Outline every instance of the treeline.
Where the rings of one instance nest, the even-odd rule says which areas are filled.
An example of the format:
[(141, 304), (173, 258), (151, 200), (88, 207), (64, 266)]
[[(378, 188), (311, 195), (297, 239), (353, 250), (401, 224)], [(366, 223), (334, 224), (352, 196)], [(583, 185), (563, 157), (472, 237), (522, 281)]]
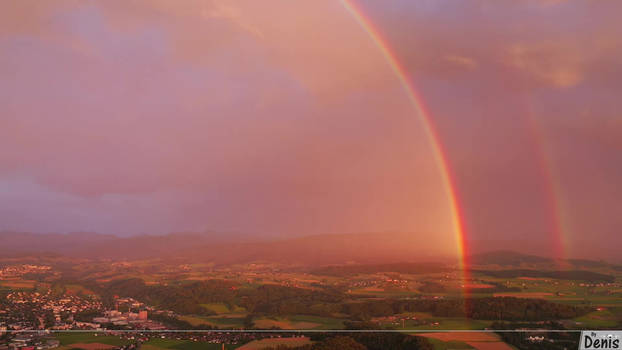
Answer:
[(113, 303), (114, 295), (133, 297), (145, 303), (182, 314), (191, 314), (208, 315), (213, 313), (202, 307), (201, 304), (221, 302), (245, 307), (249, 314), (262, 314), (282, 316), (296, 314), (332, 317), (336, 313), (348, 314), (352, 320), (368, 320), (373, 317), (389, 316), (405, 312), (426, 312), (439, 317), (464, 317), (489, 320), (514, 320), (533, 321), (574, 318), (590, 312), (590, 308), (555, 303), (540, 299), (530, 299), (507, 297), (494, 297), (463, 299), (411, 299), (355, 300), (347, 299), (345, 294), (331, 290), (314, 290), (271, 285), (265, 285), (255, 288), (239, 288), (232, 282), (217, 280), (203, 281), (185, 285), (169, 286), (147, 286), (140, 278), (110, 282), (102, 289), (107, 303)]
[(474, 272), (498, 278), (514, 278), (521, 277), (544, 278), (567, 280), (577, 280), (594, 283), (604, 282), (607, 283), (611, 283), (615, 281), (615, 277), (613, 276), (590, 271), (582, 270), (545, 271), (540, 270), (518, 269), (514, 269), (510, 270), (484, 270), (472, 271)]
[(589, 313), (592, 309), (570, 305), (554, 303), (544, 300), (507, 297), (487, 298), (429, 300), (377, 300), (362, 302), (344, 303), (342, 312), (347, 314), (358, 320), (367, 320), (373, 317), (382, 317), (407, 312), (426, 312), (439, 317), (463, 317), (486, 320), (513, 320), (536, 321), (574, 318)]
[(420, 292), (427, 293), (443, 293), (447, 291), (447, 287), (441, 283), (433, 282), (429, 281), (431, 282), (426, 282), (421, 285), (418, 289)]
[(391, 264), (380, 264), (358, 265), (349, 265), (329, 266), (311, 271), (311, 274), (333, 276), (351, 276), (354, 274), (370, 274), (384, 272), (391, 272), (407, 274), (415, 274), (440, 273), (452, 271), (447, 267), (437, 263), (393, 263)]
[(220, 280), (214, 280), (202, 281), (184, 285), (174, 285), (170, 286), (162, 285), (147, 286), (143, 280), (138, 278), (133, 278), (124, 280), (115, 280), (101, 287), (100, 292), (106, 304), (114, 304), (114, 296), (126, 296), (134, 298), (151, 305), (155, 305), (161, 308), (174, 311), (181, 314), (213, 315), (213, 312), (201, 306), (200, 304), (219, 302), (233, 303), (236, 297), (235, 289), (237, 288), (237, 284), (228, 281)]
[(77, 321), (84, 322), (92, 322), (93, 317), (97, 317), (101, 314), (100, 310), (91, 309), (87, 309), (87, 310), (80, 311), (78, 312), (74, 315), (74, 319)]
[(345, 335), (335, 335), (328, 333), (323, 334), (313, 334), (309, 336), (315, 343), (296, 347), (289, 347), (283, 345), (265, 349), (268, 350), (333, 350), (337, 349), (342, 350), (384, 350), (388, 349), (397, 350), (433, 350), (434, 347), (429, 340), (425, 338), (398, 333), (348, 333)]
[(471, 292), (476, 293), (489, 293), (487, 294), (496, 293), (521, 292), (521, 288), (519, 287), (509, 287), (501, 283), (487, 281), (484, 283), (490, 285), (493, 287), (483, 288), (475, 288), (471, 289)]
[[(471, 291), (474, 293), (483, 293), (490, 294), (494, 293), (515, 292), (519, 292), (522, 290), (518, 287), (508, 287), (503, 284), (499, 283), (486, 281), (485, 283), (491, 286), (484, 288), (473, 288)], [(431, 281), (428, 281), (421, 285), (418, 289), (420, 292), (427, 293), (443, 293), (447, 291), (447, 287), (443, 284)]]
[(313, 290), (272, 285), (263, 285), (255, 289), (242, 289), (237, 294), (239, 299), (238, 304), (244, 307), (251, 313), (261, 313), (279, 315), (304, 314), (322, 316), (328, 316), (341, 311), (341, 304), (345, 299), (345, 295), (337, 291), (327, 290)]
[(201, 304), (216, 303), (224, 303), (230, 305), (238, 305), (246, 308), (249, 313), (284, 314), (299, 314), (328, 315), (340, 311), (340, 304), (344, 299), (344, 294), (337, 291), (323, 290), (313, 290), (272, 285), (263, 285), (257, 288), (241, 288), (235, 283), (222, 280), (211, 280), (182, 285), (170, 286), (157, 285), (153, 286), (148, 286), (139, 278), (113, 281), (100, 288), (100, 292), (107, 305), (114, 305), (114, 296), (129, 296), (151, 305), (183, 314), (213, 315), (213, 312), (201, 306)]
[(150, 318), (163, 324), (170, 328), (174, 329), (191, 330), (189, 329), (198, 330), (204, 330), (219, 329), (207, 324), (193, 325), (186, 321), (170, 316), (163, 314), (159, 314), (155, 313), (151, 315), (150, 314)]
[(519, 266), (522, 264), (550, 264), (554, 262), (553, 259), (537, 256), (535, 255), (523, 254), (512, 251), (506, 251), (503, 250), (499, 251), (495, 251), (482, 253), (473, 255), (467, 258), (470, 264), (479, 265), (489, 265), (491, 264), (507, 266)]

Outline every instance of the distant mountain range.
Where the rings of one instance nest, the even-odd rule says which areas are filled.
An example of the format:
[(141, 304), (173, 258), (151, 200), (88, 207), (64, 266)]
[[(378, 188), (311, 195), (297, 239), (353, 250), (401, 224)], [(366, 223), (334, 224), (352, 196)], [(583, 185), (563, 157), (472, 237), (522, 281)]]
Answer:
[(524, 254), (508, 250), (499, 250), (475, 254), (467, 258), (470, 265), (493, 265), (517, 267), (542, 267), (549, 268), (553, 267), (582, 268), (612, 268), (618, 270), (622, 269), (622, 265), (618, 265), (603, 261), (599, 261), (584, 259), (555, 259), (528, 254)]
[(376, 264), (339, 265), (332, 265), (319, 268), (311, 271), (311, 273), (319, 275), (342, 276), (350, 276), (358, 274), (370, 274), (382, 272), (391, 272), (407, 274), (445, 273), (453, 270), (443, 264), (433, 263), (423, 263), (398, 263)]
[[(199, 262), (213, 262), (219, 264), (229, 264), (255, 262), (272, 262), (304, 265), (373, 264), (404, 262), (433, 262), (456, 263), (457, 259), (433, 246), (426, 246), (424, 242), (413, 242), (413, 233), (366, 233), (314, 235), (295, 238), (258, 241), (246, 236), (211, 232), (201, 233), (176, 233), (158, 236), (146, 235), (126, 237), (85, 232), (65, 234), (40, 234), (21, 232), (0, 232), (0, 256), (5, 257), (29, 254), (55, 254), (79, 258), (122, 260), (177, 258)], [(493, 251), (471, 255), (468, 259), (471, 265), (493, 265), (523, 267), (550, 266), (556, 261), (550, 258), (509, 251)], [(618, 267), (599, 261), (573, 259), (564, 261), (569, 267), (578, 268)]]
[(477, 265), (487, 265), (492, 264), (506, 266), (519, 266), (523, 264), (533, 264), (554, 263), (553, 259), (528, 254), (524, 254), (507, 250), (498, 250), (496, 251), (486, 252), (473, 255), (468, 258), (469, 263)]
[(0, 253), (4, 256), (48, 253), (59, 254), (73, 257), (124, 260), (159, 258), (183, 258), (193, 261), (209, 261), (221, 264), (245, 263), (253, 261), (278, 262), (296, 264), (323, 264), (395, 262), (400, 261), (444, 260), (450, 259), (436, 248), (414, 243), (412, 233), (390, 233), (325, 234), (286, 239), (276, 239), (260, 241), (252, 241), (248, 238), (225, 239), (222, 235), (211, 233), (178, 233), (159, 236), (146, 235), (127, 237), (90, 233), (50, 234), (38, 234), (19, 232), (0, 232)]

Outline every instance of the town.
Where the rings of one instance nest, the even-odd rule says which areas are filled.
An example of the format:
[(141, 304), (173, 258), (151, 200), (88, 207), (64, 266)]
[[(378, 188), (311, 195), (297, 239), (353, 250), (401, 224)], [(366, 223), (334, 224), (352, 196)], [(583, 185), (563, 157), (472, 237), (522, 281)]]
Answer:
[[(190, 344), (219, 344), (231, 349), (251, 344), (304, 344), (311, 341), (314, 333), (305, 334), (304, 330), (340, 330), (365, 328), (399, 330), (436, 331), (450, 329), (495, 330), (510, 326), (527, 330), (547, 328), (582, 329), (593, 326), (614, 328), (621, 324), (619, 309), (621, 276), (616, 267), (603, 266), (597, 269), (555, 270), (500, 268), (494, 264), (483, 264), (467, 279), (457, 270), (446, 264), (427, 265), (405, 263), (384, 265), (346, 265), (321, 268), (263, 263), (221, 265), (158, 261), (124, 260), (118, 261), (80, 260), (80, 264), (72, 264), (71, 258), (25, 258), (23, 264), (13, 259), (0, 262), (0, 349), (18, 349), (85, 348), (96, 346), (123, 349), (177, 344), (183, 348), (192, 348)], [(513, 343), (535, 344), (566, 341), (557, 334), (526, 333), (521, 338), (505, 340)], [(443, 341), (437, 333), (430, 333), (427, 338)], [(486, 342), (502, 336), (486, 333)], [(525, 316), (525, 308), (541, 311)], [(467, 290), (472, 298), (469, 303), (463, 298)], [(301, 333), (278, 333), (297, 330)]]

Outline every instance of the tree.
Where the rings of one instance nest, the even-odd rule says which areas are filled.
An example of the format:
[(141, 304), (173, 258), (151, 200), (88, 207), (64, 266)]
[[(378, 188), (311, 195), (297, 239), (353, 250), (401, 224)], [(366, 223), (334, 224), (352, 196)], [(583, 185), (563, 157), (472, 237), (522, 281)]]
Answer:
[(335, 336), (327, 339), (319, 343), (315, 344), (312, 348), (314, 350), (332, 350), (336, 349), (345, 350), (367, 350), (367, 347), (359, 343), (352, 338), (347, 336)]
[(246, 329), (252, 329), (254, 326), (253, 317), (254, 317), (253, 315), (249, 313), (244, 319), (243, 323), (243, 327)]

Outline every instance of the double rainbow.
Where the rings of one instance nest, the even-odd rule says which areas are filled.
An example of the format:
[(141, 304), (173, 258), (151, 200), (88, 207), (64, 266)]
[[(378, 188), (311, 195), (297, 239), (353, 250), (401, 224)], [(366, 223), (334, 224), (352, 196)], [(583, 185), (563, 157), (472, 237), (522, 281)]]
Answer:
[[(341, 0), (342, 5), (353, 17), (380, 51), (406, 93), (411, 105), (422, 121), (433, 150), (435, 160), (441, 175), (446, 197), (450, 207), (452, 224), (460, 267), (466, 284), (470, 278), (468, 256), (468, 238), (466, 233), (464, 216), (456, 183), (455, 177), (452, 173), (447, 155), (433, 121), (413, 83), (408, 77), (406, 70), (402, 67), (396, 56), (391, 50), (389, 46), (361, 9), (354, 4), (353, 0)], [(544, 181), (547, 211), (551, 214), (549, 229), (553, 236), (553, 254), (562, 264), (567, 255), (567, 243), (564, 239), (560, 200), (561, 190), (557, 183), (553, 181), (554, 171), (541, 129), (538, 125), (532, 105), (533, 101), (528, 101), (527, 121), (534, 135), (536, 160), (541, 170)], [(467, 287), (464, 292), (468, 294)]]

